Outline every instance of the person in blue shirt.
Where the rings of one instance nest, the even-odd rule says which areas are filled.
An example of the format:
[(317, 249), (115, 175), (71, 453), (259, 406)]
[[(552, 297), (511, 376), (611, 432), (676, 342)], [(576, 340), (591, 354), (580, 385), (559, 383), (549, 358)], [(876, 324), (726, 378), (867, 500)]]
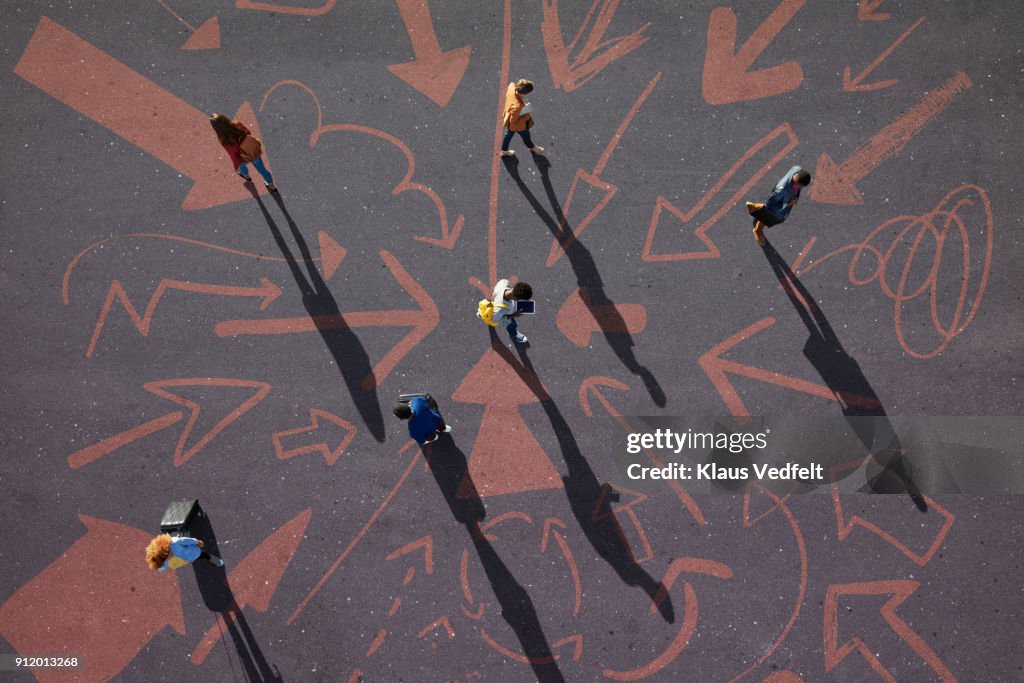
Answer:
[(168, 568), (175, 569), (191, 563), (200, 558), (205, 559), (218, 567), (224, 567), (223, 559), (212, 555), (203, 550), (204, 545), (203, 541), (189, 537), (173, 537), (168, 534), (161, 534), (151, 541), (146, 550), (146, 557), (148, 565), (153, 569), (162, 572)]
[(427, 399), (423, 396), (414, 396), (409, 404), (399, 403), (394, 406), (393, 411), (394, 415), (400, 419), (408, 421), (408, 430), (411, 438), (421, 445), (433, 442), (437, 439), (440, 433), (451, 433), (451, 427), (446, 425), (436, 408), (431, 406)]
[(810, 185), (811, 175), (799, 166), (793, 166), (777, 184), (768, 200), (764, 204), (759, 203), (747, 202), (746, 206), (749, 213), (754, 215), (763, 210), (768, 211), (775, 220), (761, 220), (756, 215), (753, 230), (755, 238), (760, 246), (765, 246), (764, 229), (783, 222), (787, 219), (790, 212), (797, 202), (802, 188)]

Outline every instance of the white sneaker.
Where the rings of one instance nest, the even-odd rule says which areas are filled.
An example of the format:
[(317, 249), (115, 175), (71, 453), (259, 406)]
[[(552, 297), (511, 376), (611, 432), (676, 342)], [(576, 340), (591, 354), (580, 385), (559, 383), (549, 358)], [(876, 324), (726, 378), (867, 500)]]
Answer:
[(524, 344), (528, 342), (528, 338), (524, 335), (521, 333), (517, 333), (516, 338), (515, 336), (514, 340), (519, 343), (524, 343)]
[(442, 430), (442, 433), (451, 433), (452, 431), (452, 429), (450, 425), (446, 425), (446, 427)]
[(516, 154), (514, 150), (504, 150), (500, 152), (500, 156), (503, 157), (512, 157)]
[(540, 146), (535, 146), (529, 149), (530, 152), (536, 155), (540, 155), (544, 154), (544, 148)]

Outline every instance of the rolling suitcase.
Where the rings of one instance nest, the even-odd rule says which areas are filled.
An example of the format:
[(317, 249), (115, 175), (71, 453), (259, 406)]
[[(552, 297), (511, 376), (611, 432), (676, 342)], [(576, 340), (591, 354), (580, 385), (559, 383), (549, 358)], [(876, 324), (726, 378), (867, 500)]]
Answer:
[(168, 533), (174, 536), (188, 535), (188, 528), (197, 515), (202, 514), (198, 499), (172, 501), (165, 512), (160, 525), (160, 533)]

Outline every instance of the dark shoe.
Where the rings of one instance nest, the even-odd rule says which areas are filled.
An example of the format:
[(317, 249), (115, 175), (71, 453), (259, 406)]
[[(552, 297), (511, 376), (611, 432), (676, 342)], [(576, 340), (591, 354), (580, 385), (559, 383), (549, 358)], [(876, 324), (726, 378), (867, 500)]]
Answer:
[(251, 176), (243, 174), (240, 172), (238, 172), (238, 175), (243, 178), (246, 182), (251, 182)]
[(265, 186), (269, 191), (273, 192), (277, 192), (278, 190), (277, 186), (273, 183), (266, 183)]

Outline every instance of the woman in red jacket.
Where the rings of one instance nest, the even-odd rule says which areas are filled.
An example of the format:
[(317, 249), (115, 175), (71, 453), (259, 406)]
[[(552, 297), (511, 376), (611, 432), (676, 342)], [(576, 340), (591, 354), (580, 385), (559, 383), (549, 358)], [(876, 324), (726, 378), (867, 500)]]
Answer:
[(534, 125), (529, 108), (523, 97), (533, 91), (534, 85), (530, 80), (521, 79), (509, 84), (507, 89), (503, 120), (505, 131), (500, 153), (502, 157), (514, 156), (515, 152), (509, 149), (509, 145), (514, 135), (517, 131), (529, 149), (534, 154), (540, 154), (544, 153), (544, 148), (533, 144), (529, 129)]
[(257, 151), (254, 157), (247, 160), (242, 156), (252, 151), (248, 149), (243, 151), (243, 142), (247, 137), (251, 137), (251, 131), (239, 121), (231, 119), (221, 113), (214, 113), (210, 118), (210, 122), (217, 136), (220, 143), (228, 153), (238, 174), (248, 182), (252, 182), (248, 172), (247, 163), (251, 161), (265, 181), (266, 188), (272, 191), (277, 191), (271, 172), (265, 167), (262, 157), (262, 146), (256, 138), (251, 138), (255, 143), (254, 147)]

